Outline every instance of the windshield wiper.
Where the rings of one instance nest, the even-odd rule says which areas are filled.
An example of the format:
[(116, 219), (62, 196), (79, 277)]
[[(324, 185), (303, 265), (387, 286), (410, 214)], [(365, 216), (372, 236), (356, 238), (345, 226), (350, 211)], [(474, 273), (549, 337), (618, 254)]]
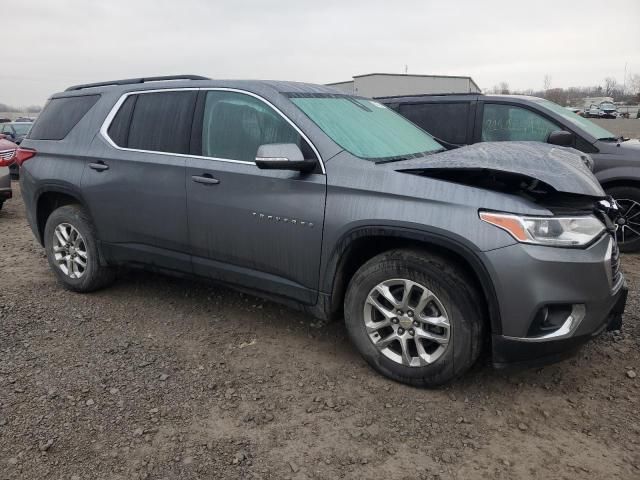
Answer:
[(619, 143), (624, 142), (629, 140), (630, 139), (623, 136), (619, 136), (621, 137), (606, 137), (600, 138), (597, 140), (602, 141), (611, 142), (615, 142)]
[(437, 150), (425, 152), (421, 152), (421, 153), (404, 156), (395, 157), (391, 157), (379, 160), (374, 163), (378, 164), (382, 164), (414, 159), (418, 158), (422, 158), (426, 156), (435, 154), (447, 151), (448, 150), (444, 148), (442, 148)]

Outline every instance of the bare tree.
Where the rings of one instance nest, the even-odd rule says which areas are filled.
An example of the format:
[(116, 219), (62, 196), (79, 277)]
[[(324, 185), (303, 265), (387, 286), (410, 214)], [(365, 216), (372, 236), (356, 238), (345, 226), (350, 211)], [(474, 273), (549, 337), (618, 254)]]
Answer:
[(568, 93), (561, 88), (549, 88), (544, 93), (544, 98), (545, 98), (553, 102), (566, 107), (568, 100)]
[(498, 84), (493, 86), (489, 91), (489, 93), (496, 94), (508, 94), (510, 93), (509, 86), (507, 82), (502, 81)]
[(631, 74), (629, 77), (628, 83), (631, 95), (640, 95), (640, 74)]
[(604, 92), (606, 96), (614, 97), (616, 93), (616, 91), (620, 89), (615, 78), (611, 77), (607, 77), (604, 81)]
[(548, 74), (547, 73), (544, 77), (544, 89), (545, 91), (550, 89), (551, 87), (551, 83), (552, 79), (550, 75)]

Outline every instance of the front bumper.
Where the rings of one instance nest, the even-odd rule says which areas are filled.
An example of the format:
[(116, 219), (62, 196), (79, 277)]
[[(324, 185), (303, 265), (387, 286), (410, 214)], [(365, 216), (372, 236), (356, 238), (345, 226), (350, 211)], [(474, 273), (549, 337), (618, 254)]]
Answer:
[[(519, 244), (486, 252), (500, 305), (502, 330), (492, 334), (492, 361), (495, 366), (500, 367), (511, 365), (539, 365), (559, 360), (572, 353), (578, 347), (606, 329), (619, 329), (626, 302), (627, 290), (622, 273), (612, 274), (611, 250), (614, 240), (607, 234), (587, 249), (554, 248)], [(556, 306), (572, 306), (580, 312), (579, 319), (562, 335), (539, 336), (531, 333), (538, 313), (545, 307), (552, 308)]]
[(592, 332), (560, 339), (541, 342), (529, 342), (525, 340), (501, 335), (492, 335), (492, 365), (497, 368), (514, 367), (527, 367), (540, 366), (559, 361), (574, 354), (577, 348), (607, 330), (619, 330), (622, 325), (622, 316), (624, 312), (628, 293), (627, 285), (623, 284), (616, 294), (611, 297), (611, 301), (606, 304), (604, 310), (608, 312), (602, 321)]

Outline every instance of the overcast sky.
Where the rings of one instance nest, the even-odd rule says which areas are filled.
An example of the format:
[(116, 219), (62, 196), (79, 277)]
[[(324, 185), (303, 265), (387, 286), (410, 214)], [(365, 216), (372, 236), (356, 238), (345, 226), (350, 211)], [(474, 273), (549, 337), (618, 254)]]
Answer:
[(531, 1), (379, 0), (357, 1), (255, 0), (118, 0), (98, 1), (76, 0), (3, 0), (0, 6), (4, 34), (0, 65), (0, 103), (22, 106), (43, 103), (50, 94), (73, 84), (139, 76), (191, 73), (220, 78), (251, 78), (295, 80), (322, 83), (346, 80), (353, 75), (375, 72), (403, 73), (406, 64), (410, 74), (470, 75), (484, 89), (505, 80), (512, 89), (542, 89), (545, 73), (552, 77), (552, 87), (600, 85), (606, 76), (613, 76), (622, 84), (625, 72), (640, 74), (640, 0), (535, 0)]

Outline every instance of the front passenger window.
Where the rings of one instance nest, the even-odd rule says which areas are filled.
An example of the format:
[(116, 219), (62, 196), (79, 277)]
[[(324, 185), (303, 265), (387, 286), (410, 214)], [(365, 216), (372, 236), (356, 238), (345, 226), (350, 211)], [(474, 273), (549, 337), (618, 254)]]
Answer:
[(259, 145), (278, 143), (293, 143), (299, 146), (306, 158), (315, 158), (310, 148), (305, 140), (301, 136), (283, 117), (262, 101), (249, 95), (235, 92), (221, 91), (208, 91), (206, 97), (203, 119), (202, 132), (202, 156), (209, 157), (254, 162)]
[(484, 104), (481, 141), (533, 141), (546, 142), (549, 134), (554, 131), (562, 130), (561, 127), (531, 110), (511, 105)]

